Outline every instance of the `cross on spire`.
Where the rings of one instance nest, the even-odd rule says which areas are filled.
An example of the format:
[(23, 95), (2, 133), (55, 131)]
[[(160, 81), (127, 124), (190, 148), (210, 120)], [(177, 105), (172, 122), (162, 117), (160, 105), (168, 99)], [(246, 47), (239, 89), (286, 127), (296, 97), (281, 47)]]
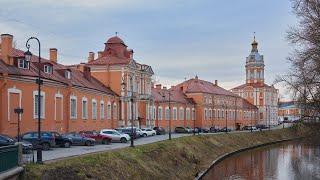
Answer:
[(115, 32), (115, 36), (119, 35), (118, 34), (118, 32)]
[(255, 35), (256, 37), (256, 32), (254, 32), (254, 40), (255, 42), (256, 38)]

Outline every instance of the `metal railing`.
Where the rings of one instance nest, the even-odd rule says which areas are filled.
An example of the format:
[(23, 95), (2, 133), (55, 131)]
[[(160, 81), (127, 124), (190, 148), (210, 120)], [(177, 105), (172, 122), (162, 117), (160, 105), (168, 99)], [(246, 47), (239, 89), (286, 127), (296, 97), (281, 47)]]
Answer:
[(12, 145), (8, 146), (0, 147), (0, 173), (4, 171), (6, 171), (13, 168), (18, 166), (19, 164), (19, 145)]

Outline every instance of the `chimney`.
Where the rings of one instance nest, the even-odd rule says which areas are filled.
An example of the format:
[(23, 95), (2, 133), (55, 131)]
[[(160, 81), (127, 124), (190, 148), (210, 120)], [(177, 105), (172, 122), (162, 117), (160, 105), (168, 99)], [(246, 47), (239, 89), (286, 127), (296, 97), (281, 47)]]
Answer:
[(214, 83), (217, 87), (218, 85), (218, 80), (215, 80), (215, 83)]
[(78, 70), (82, 72), (84, 72), (84, 69), (85, 63), (79, 63), (81, 64), (77, 65), (76, 69), (77, 67), (77, 71)]
[(9, 65), (13, 65), (13, 61), (11, 57), (13, 41), (13, 36), (9, 34), (1, 34), (1, 52), (2, 58), (5, 63)]
[(94, 59), (94, 52), (89, 52), (88, 61), (89, 62), (93, 61)]
[(165, 86), (162, 87), (164, 88), (162, 89), (167, 90), (167, 87)]
[(162, 86), (161, 84), (157, 84), (156, 87), (156, 89), (160, 90)]
[(103, 54), (103, 51), (98, 51), (98, 58), (101, 58)]
[(84, 77), (88, 80), (92, 79), (91, 78), (91, 72), (90, 67), (86, 66), (84, 66), (84, 70), (83, 71)]
[(51, 63), (52, 62), (58, 63), (57, 62), (57, 49), (55, 48), (50, 48), (49, 53)]

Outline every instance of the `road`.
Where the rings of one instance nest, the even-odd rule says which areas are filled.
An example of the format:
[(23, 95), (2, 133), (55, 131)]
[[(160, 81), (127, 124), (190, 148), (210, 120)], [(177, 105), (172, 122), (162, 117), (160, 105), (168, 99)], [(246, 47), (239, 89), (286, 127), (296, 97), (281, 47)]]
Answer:
[[(94, 146), (73, 146), (70, 148), (52, 148), (51, 150), (47, 151), (42, 151), (43, 153), (43, 161), (46, 162), (50, 162), (54, 160), (58, 160), (64, 158), (77, 156), (85, 154), (100, 152), (118, 149), (128, 147), (130, 146), (130, 141), (126, 143), (113, 143), (109, 145), (103, 145), (99, 144)], [(134, 142), (135, 145), (140, 145), (152, 143), (160, 141), (167, 140), (168, 138), (168, 134), (164, 135), (159, 135), (142, 138), (136, 139)], [(24, 156), (24, 161), (27, 161), (32, 162), (33, 157), (35, 162), (36, 160), (36, 152), (35, 150), (33, 155), (32, 153)], [(172, 138), (177, 138), (185, 136), (189, 136), (193, 134), (172, 134)], [(251, 131), (233, 131), (230, 133), (244, 133), (249, 132)], [(278, 126), (271, 128), (273, 129), (278, 129), (282, 128), (282, 124)], [(225, 132), (222, 132), (218, 133), (207, 133), (203, 135), (210, 134), (218, 134), (223, 133)], [(286, 124), (285, 127), (290, 127), (291, 125)]]

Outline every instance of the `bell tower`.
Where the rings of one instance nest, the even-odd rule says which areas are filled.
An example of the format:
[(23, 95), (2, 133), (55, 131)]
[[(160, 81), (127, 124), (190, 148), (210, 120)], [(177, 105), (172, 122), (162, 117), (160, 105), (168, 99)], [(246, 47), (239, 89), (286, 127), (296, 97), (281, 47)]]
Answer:
[(264, 60), (263, 55), (260, 55), (258, 51), (258, 42), (256, 41), (255, 34), (254, 37), (252, 44), (251, 42), (252, 47), (251, 52), (247, 58), (246, 59), (246, 63), (245, 67), (246, 71), (246, 83), (249, 84), (259, 84), (263, 85), (264, 83)]

